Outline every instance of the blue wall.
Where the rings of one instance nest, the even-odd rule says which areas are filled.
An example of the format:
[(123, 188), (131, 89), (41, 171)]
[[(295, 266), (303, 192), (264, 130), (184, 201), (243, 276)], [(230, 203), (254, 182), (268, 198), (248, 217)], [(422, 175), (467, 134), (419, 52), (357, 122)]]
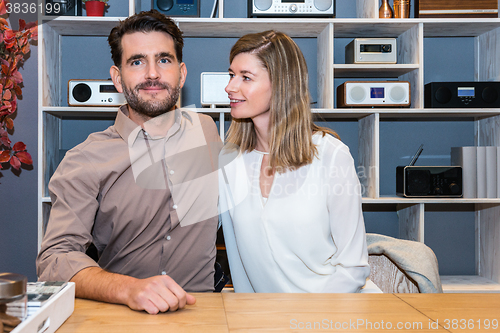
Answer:
[[(14, 142), (23, 141), (32, 157), (34, 167), (30, 170), (22, 169), (20, 176), (16, 176), (10, 169), (0, 171), (0, 194), (1, 199), (0, 210), (0, 272), (16, 272), (27, 276), (30, 281), (36, 280), (35, 261), (37, 250), (37, 162), (38, 127), (37, 123), (38, 107), (37, 48), (32, 46), (29, 57), (20, 71), (24, 78), (23, 97), (19, 100), (17, 113), (14, 120), (14, 132), (10, 139)], [(10, 17), (11, 23), (16, 30), (18, 27), (18, 18)]]

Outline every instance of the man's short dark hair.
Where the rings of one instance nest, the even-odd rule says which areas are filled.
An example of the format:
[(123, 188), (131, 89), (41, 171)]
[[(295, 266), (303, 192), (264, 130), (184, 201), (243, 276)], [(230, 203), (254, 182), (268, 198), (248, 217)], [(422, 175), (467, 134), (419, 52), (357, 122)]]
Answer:
[(173, 20), (154, 9), (136, 14), (120, 22), (117, 26), (112, 29), (110, 34), (108, 37), (108, 42), (111, 48), (111, 56), (114, 63), (117, 67), (121, 68), (122, 55), (123, 51), (121, 43), (122, 37), (126, 34), (137, 32), (143, 32), (145, 33), (154, 31), (165, 32), (173, 38), (177, 61), (182, 62), (182, 51), (184, 43), (182, 33)]

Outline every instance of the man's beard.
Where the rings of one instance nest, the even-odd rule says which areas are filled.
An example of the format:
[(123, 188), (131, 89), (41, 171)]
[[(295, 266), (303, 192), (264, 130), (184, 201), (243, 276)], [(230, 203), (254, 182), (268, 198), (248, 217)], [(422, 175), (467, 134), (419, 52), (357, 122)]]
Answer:
[[(174, 89), (170, 84), (157, 81), (148, 81), (138, 84), (132, 90), (127, 87), (122, 78), (121, 83), (123, 92), (128, 104), (135, 112), (153, 118), (169, 111), (175, 106), (179, 97), (181, 88), (180, 87), (180, 81)], [(155, 87), (168, 90), (168, 97), (162, 100), (150, 101), (146, 101), (139, 96), (139, 89), (148, 88), (150, 87)]]

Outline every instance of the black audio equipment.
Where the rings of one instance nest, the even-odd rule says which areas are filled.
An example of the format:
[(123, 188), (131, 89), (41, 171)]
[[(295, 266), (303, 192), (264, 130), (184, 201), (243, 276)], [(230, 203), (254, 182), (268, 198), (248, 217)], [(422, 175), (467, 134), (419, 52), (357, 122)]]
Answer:
[(458, 166), (413, 166), (423, 150), (423, 143), (412, 158), (411, 162), (406, 166), (398, 166), (396, 169), (396, 195), (406, 197), (462, 197), (462, 167)]
[(45, 0), (45, 15), (50, 16), (82, 16), (82, 0)]
[(456, 166), (398, 166), (396, 169), (396, 193), (398, 196), (411, 197), (462, 197), (462, 167)]
[(200, 15), (200, 0), (152, 0), (152, 8), (157, 10), (169, 16), (176, 16), (199, 17)]
[(335, 0), (248, 0), (248, 17), (297, 17), (335, 17)]
[(470, 82), (433, 82), (429, 83), (424, 86), (424, 107), (429, 108), (500, 108), (500, 82), (486, 81), (472, 81)]

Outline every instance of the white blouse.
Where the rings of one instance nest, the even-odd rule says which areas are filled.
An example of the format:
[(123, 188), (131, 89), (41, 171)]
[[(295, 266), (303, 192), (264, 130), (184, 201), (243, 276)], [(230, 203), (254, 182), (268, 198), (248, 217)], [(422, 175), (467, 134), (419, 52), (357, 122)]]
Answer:
[(361, 188), (348, 147), (334, 137), (317, 133), (312, 138), (318, 149), (318, 157), (310, 164), (293, 171), (276, 174), (266, 203), (261, 193), (259, 180), (263, 153), (256, 151), (241, 153), (227, 145), (221, 152), (219, 174), (220, 210), (232, 281), (236, 292), (358, 292), (364, 285), (369, 273), (368, 258), (364, 223), (361, 206)]

